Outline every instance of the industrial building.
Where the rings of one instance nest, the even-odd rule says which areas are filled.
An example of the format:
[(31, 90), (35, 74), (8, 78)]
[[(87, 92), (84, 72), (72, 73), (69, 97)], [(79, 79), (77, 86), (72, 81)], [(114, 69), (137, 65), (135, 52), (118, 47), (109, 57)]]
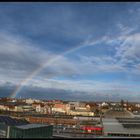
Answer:
[(16, 126), (12, 126), (10, 129), (8, 136), (10, 138), (52, 138), (53, 134), (53, 126), (51, 125), (35, 124), (28, 124), (26, 125)]
[(35, 124), (29, 124), (29, 122), (25, 120), (18, 119), (9, 117), (10, 116), (0, 116), (0, 138), (48, 138), (52, 137), (53, 133), (53, 126), (51, 125)]
[(140, 137), (140, 118), (136, 118), (132, 113), (127, 110), (124, 109), (122, 105), (120, 105), (116, 104), (118, 105), (114, 106), (110, 109), (104, 114), (104, 118), (102, 119), (103, 121), (104, 132), (104, 136), (115, 137)]
[(8, 129), (12, 126), (17, 126), (21, 125), (30, 124), (25, 120), (21, 120), (9, 117), (10, 116), (0, 116), (0, 138), (6, 138), (7, 137)]
[(104, 134), (104, 136), (115, 137), (140, 137), (140, 118), (103, 118)]

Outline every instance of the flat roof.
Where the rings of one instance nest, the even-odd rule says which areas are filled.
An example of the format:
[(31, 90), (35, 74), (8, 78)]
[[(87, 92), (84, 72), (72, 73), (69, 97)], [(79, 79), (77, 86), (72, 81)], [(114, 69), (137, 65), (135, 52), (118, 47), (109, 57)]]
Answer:
[(115, 119), (107, 118), (103, 118), (103, 121), (104, 133), (119, 133), (134, 134), (140, 134), (140, 128), (125, 128), (124, 129), (123, 124), (119, 123), (119, 121), (118, 120), (114, 118)]
[(28, 129), (41, 127), (50, 126), (52, 125), (39, 124), (26, 124), (28, 125), (23, 125), (17, 126), (15, 127), (22, 129)]

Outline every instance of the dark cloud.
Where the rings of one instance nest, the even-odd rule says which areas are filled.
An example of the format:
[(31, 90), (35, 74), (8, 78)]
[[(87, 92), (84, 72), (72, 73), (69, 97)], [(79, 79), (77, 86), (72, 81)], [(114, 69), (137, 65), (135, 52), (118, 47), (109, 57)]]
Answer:
[[(138, 95), (132, 94), (128, 96), (127, 94), (120, 94), (118, 90), (115, 91), (115, 92), (112, 90), (104, 90), (104, 93), (100, 93), (103, 91), (98, 91), (91, 93), (93, 94), (88, 94), (87, 92), (67, 90), (60, 89), (54, 88), (43, 88), (35, 86), (24, 86), (24, 88), (18, 93), (17, 98), (21, 98), (19, 97), (26, 98), (43, 99), (48, 99), (46, 100), (55, 99), (64, 100), (68, 100), (81, 101), (79, 100), (86, 101), (119, 101), (122, 99), (132, 101), (137, 101), (140, 99)], [(13, 84), (8, 82), (0, 86), (0, 97), (10, 97), (10, 95), (15, 91), (13, 90), (17, 87), (15, 85), (11, 85)]]

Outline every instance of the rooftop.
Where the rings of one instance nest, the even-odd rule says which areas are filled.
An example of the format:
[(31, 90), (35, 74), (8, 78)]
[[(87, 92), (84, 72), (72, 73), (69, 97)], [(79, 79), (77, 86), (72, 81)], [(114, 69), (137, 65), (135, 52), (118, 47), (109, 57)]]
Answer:
[(51, 125), (38, 124), (26, 124), (28, 125), (23, 125), (17, 126), (15, 127), (22, 129), (28, 129), (40, 127), (50, 126)]
[(129, 127), (124, 127), (124, 124), (120, 123), (117, 119), (113, 118), (103, 118), (104, 133), (119, 133), (134, 134), (140, 134), (140, 128), (136, 127), (134, 127), (136, 126), (128, 122), (127, 124), (130, 126), (131, 126), (131, 128)]
[(104, 113), (105, 118), (133, 118), (134, 116), (132, 113), (126, 110), (116, 110), (108, 109), (110, 110), (106, 111), (105, 115)]
[(124, 128), (127, 128), (132, 129), (130, 128), (135, 129), (140, 129), (140, 118), (135, 118), (129, 119), (131, 118), (127, 119), (121, 118), (117, 118), (118, 121), (120, 121), (118, 122), (122, 124)]
[(25, 120), (18, 119), (12, 118), (8, 116), (0, 116), (0, 122), (10, 126), (20, 125), (24, 125), (29, 123)]

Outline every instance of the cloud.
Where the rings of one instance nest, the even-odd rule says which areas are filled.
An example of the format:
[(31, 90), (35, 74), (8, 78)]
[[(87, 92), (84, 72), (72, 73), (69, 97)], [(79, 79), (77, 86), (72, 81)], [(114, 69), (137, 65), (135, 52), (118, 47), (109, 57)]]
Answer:
[[(127, 15), (128, 8), (125, 9), (126, 15), (121, 10), (118, 15), (116, 12), (110, 12), (110, 10), (116, 11), (119, 7), (113, 6), (106, 14), (105, 12), (107, 7), (104, 7), (102, 12), (97, 8), (88, 5), (87, 7), (78, 5), (75, 7), (63, 4), (58, 6), (54, 5), (45, 5), (39, 4), (39, 7), (35, 5), (30, 6), (24, 5), (22, 8), (19, 3), (17, 7), (8, 5), (3, 7), (0, 11), (1, 19), (0, 24), (2, 29), (0, 31), (0, 78), (1, 76), (0, 83), (2, 84), (10, 81), (13, 85), (18, 85), (23, 80), (27, 78), (36, 70), (52, 60), (54, 60), (33, 77), (26, 86), (32, 85), (33, 87), (38, 85), (38, 88), (54, 88), (55, 87), (60, 90), (69, 90), (71, 95), (75, 94), (77, 98), (86, 92), (89, 92), (85, 95), (91, 96), (93, 91), (101, 94), (109, 92), (113, 94), (117, 94), (116, 89), (120, 89), (118, 92), (132, 93), (129, 86), (125, 87), (126, 80), (122, 81), (122, 86), (117, 83), (99, 83), (96, 81), (75, 81), (76, 77), (80, 78), (85, 77), (88, 79), (88, 77), (94, 78), (97, 74), (113, 73), (114, 75), (121, 72), (128, 77), (126, 79), (135, 75), (139, 78), (140, 62), (140, 48), (139, 46), (140, 42), (139, 25), (135, 26), (136, 21), (132, 24), (122, 16), (120, 18), (121, 12), (128, 17), (130, 13), (132, 20), (138, 17), (133, 17), (131, 11)], [(64, 55), (63, 51), (71, 49), (71, 48), (75, 49)], [(68, 54), (74, 54), (78, 58), (76, 59)], [(83, 55), (82, 51), (87, 50)], [(60, 55), (55, 52), (61, 52)], [(107, 77), (110, 81), (111, 77)], [(69, 81), (62, 80), (63, 78)], [(131, 77), (129, 82), (132, 82)], [(60, 80), (54, 80), (55, 78)]]
[[(53, 87), (49, 86), (43, 87), (44, 86), (35, 85), (35, 84), (31, 86), (32, 85), (26, 85), (22, 91), (16, 96), (19, 97), (26, 98), (45, 99), (49, 99), (47, 100), (53, 99), (68, 100), (72, 100), (77, 101), (75, 100), (92, 101), (119, 101), (122, 99), (132, 101), (138, 101), (139, 99), (139, 95), (138, 93), (133, 91), (134, 90), (129, 90), (127, 86), (122, 86), (122, 85), (118, 83), (118, 86), (117, 83), (115, 88), (111, 87), (112, 83), (108, 84), (108, 85), (104, 83), (99, 82), (87, 81), (82, 82), (80, 81), (72, 83), (74, 82), (72, 81), (63, 81), (61, 84), (62, 87), (64, 83), (68, 85), (66, 86), (70, 86), (70, 84), (73, 84), (75, 87), (78, 86), (79, 90), (73, 90), (73, 86), (72, 88), (61, 88), (55, 85), (58, 85), (54, 83)], [(0, 87), (1, 97), (6, 97), (10, 95), (14, 90), (15, 89), (15, 85), (12, 85), (12, 83), (7, 83), (0, 85)], [(89, 85), (91, 90), (92, 91), (87, 90), (83, 90), (80, 88), (88, 88), (89, 90)], [(56, 81), (54, 82), (56, 83), (58, 82), (60, 85), (60, 81)], [(106, 89), (103, 88), (107, 85)], [(45, 84), (48, 85), (49, 82)], [(52, 83), (50, 80), (51, 84), (52, 84)], [(117, 88), (120, 87), (119, 89)]]
[[(92, 58), (81, 57), (78, 61), (72, 60), (66, 56), (62, 56), (58, 57), (58, 55), (45, 50), (41, 49), (29, 40), (27, 40), (24, 38), (3, 32), (1, 32), (0, 35), (0, 43), (1, 41), (0, 50), (0, 63), (1, 67), (0, 70), (1, 78), (5, 79), (7, 81), (8, 79), (13, 82), (17, 80), (20, 81), (20, 80), (25, 78), (29, 75), (36, 69), (40, 67), (46, 63), (50, 60), (59, 57), (55, 61), (45, 68), (42, 71), (39, 75), (40, 76), (44, 76), (44, 75), (49, 78), (49, 77), (62, 76), (67, 76), (83, 74), (83, 75), (87, 73), (92, 73), (92, 69), (96, 68), (95, 71), (99, 70), (98, 69), (98, 65), (100, 65), (101, 61), (106, 62), (108, 58), (109, 60), (110, 58), (105, 57), (100, 60), (99, 58), (91, 57)], [(97, 65), (92, 62), (95, 61), (99, 64)], [(102, 60), (104, 59), (106, 60), (104, 61)]]
[(117, 48), (117, 51), (115, 57), (119, 59), (119, 63), (124, 66), (128, 68), (129, 69), (131, 69), (133, 73), (134, 73), (134, 72), (137, 67), (136, 65), (139, 65), (140, 61), (140, 45), (139, 47), (140, 41), (140, 35), (138, 32), (137, 34), (133, 34), (128, 36), (124, 39), (122, 45), (121, 43), (120, 47)]
[(24, 38), (7, 33), (1, 31), (0, 36), (0, 43), (1, 41), (0, 50), (0, 66), (1, 64), (0, 70), (1, 80), (2, 82), (5, 78), (5, 82), (9, 80), (13, 82), (21, 82), (19, 81), (25, 78), (33, 72), (40, 67), (41, 67), (51, 60), (57, 58), (57, 59), (45, 68), (41, 74), (43, 75), (41, 76), (46, 75), (47, 77), (62, 76), (68, 76), (73, 74), (78, 73), (79, 70), (74, 62), (72, 62), (67, 58), (63, 56), (58, 55), (42, 49), (37, 46), (29, 40), (27, 40)]
[[(71, 80), (58, 80), (43, 78), (41, 81), (37, 79), (32, 79), (31, 82), (31, 86), (46, 88), (59, 89), (66, 90), (70, 90), (74, 92), (75, 94), (76, 90), (78, 92), (86, 92), (88, 97), (88, 94), (91, 95), (97, 92), (98, 94), (102, 94), (107, 93), (108, 90), (110, 94), (112, 93), (116, 93), (116, 92), (120, 94), (127, 95), (130, 93), (138, 93), (139, 89), (140, 91), (139, 85), (131, 84), (132, 83), (128, 84), (128, 83), (126, 84), (122, 82), (118, 81), (119, 82), (112, 81), (114, 82), (104, 82), (93, 80), (75, 80), (77, 81)], [(24, 86), (28, 86), (30, 85), (26, 85)], [(76, 97), (76, 94), (75, 95)]]
[(81, 66), (84, 65), (83, 68), (85, 67), (85, 69), (87, 68), (86, 65), (93, 70), (90, 72), (95, 72), (93, 71), (98, 72), (117, 72), (124, 71), (124, 68), (117, 64), (117, 62), (113, 57), (109, 56), (100, 56), (96, 57), (92, 56), (93, 57), (87, 57), (83, 56), (83, 58), (81, 55)]
[(1, 41), (0, 48), (0, 66), (1, 64), (0, 71), (1, 72), (0, 74), (6, 76), (4, 77), (8, 77), (9, 75), (13, 76), (13, 78), (12, 80), (20, 78), (24, 78), (25, 76), (33, 71), (45, 62), (53, 57), (53, 55), (48, 52), (45, 52), (37, 47), (29, 41), (23, 38), (18, 37), (13, 35), (2, 32), (0, 34), (0, 43)]
[[(124, 72), (128, 71), (127, 67), (121, 63), (119, 62), (123, 62), (123, 64), (132, 60), (127, 61), (130, 56), (131, 54), (131, 58), (136, 53), (139, 51), (132, 51), (132, 50), (128, 51), (129, 48), (126, 49), (126, 44), (131, 44), (131, 47), (133, 41), (131, 35), (127, 40), (123, 40), (123, 42), (120, 47), (117, 48), (115, 57), (110, 55), (110, 56), (104, 55), (106, 56), (90, 56), (90, 57), (78, 55), (79, 59), (75, 60), (72, 59), (66, 55), (64, 56), (60, 56), (51, 52), (45, 50), (45, 51), (37, 46), (29, 40), (9, 34), (5, 33), (1, 33), (0, 36), (1, 45), (0, 46), (0, 63), (2, 67), (0, 68), (1, 76), (1, 81), (5, 79), (7, 82), (9, 78), (9, 80), (15, 82), (13, 81), (19, 82), (23, 79), (25, 78), (29, 75), (36, 69), (41, 66), (45, 63), (50, 60), (59, 57), (56, 60), (42, 70), (37, 76), (40, 77), (52, 78), (55, 77), (69, 77), (78, 76), (91, 75), (102, 72), (112, 72), (110, 73)], [(83, 44), (81, 46), (79, 50), (76, 51), (80, 51), (83, 47), (85, 47), (89, 45), (95, 45), (99, 43), (101, 43), (102, 44), (112, 40), (108, 37), (107, 36), (100, 39), (102, 40), (88, 40)], [(135, 40), (134, 48), (133, 46), (134, 50), (137, 50), (135, 45), (138, 45)], [(136, 37), (137, 42), (138, 41), (138, 37)], [(123, 61), (127, 58), (126, 62)], [(134, 36), (138, 36), (140, 34), (138, 34)], [(118, 61), (117, 56), (120, 60)], [(129, 53), (129, 57), (128, 56)]]

